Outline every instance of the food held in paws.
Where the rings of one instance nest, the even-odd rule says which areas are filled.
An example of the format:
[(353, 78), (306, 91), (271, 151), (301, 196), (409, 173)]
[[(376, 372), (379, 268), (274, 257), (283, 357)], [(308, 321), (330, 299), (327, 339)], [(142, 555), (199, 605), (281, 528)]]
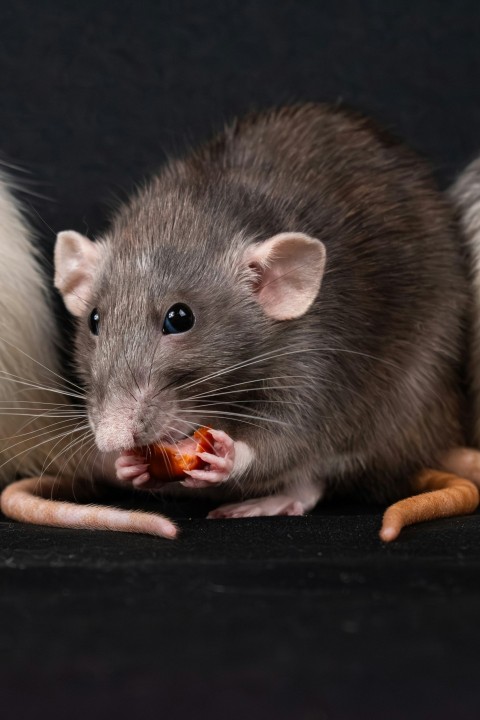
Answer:
[(207, 464), (199, 458), (196, 453), (205, 452), (213, 453), (213, 440), (208, 427), (201, 427), (191, 437), (173, 444), (159, 444), (148, 446), (152, 456), (147, 457), (150, 464), (149, 472), (152, 478), (166, 482), (175, 481), (183, 477), (186, 471), (203, 468)]

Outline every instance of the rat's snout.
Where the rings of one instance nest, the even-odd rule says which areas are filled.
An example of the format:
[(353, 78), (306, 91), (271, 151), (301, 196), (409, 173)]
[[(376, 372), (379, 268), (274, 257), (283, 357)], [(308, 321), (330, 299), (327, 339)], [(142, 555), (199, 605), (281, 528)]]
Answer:
[(97, 446), (101, 452), (110, 452), (121, 451), (131, 449), (136, 445), (132, 419), (119, 417), (105, 416), (96, 424), (95, 431), (95, 438)]
[(148, 372), (143, 373), (132, 360), (131, 362), (135, 380), (134, 386), (128, 373), (121, 375), (119, 371), (114, 372), (107, 383), (92, 387), (88, 401), (89, 419), (95, 438), (98, 449), (102, 452), (121, 452), (148, 445), (165, 437), (175, 436), (181, 438), (191, 432), (191, 424), (181, 422), (176, 416), (178, 412), (175, 402), (176, 398), (173, 389), (167, 394), (158, 391), (158, 382), (150, 382), (150, 376)]
[(103, 452), (119, 452), (132, 449), (140, 444), (142, 423), (139, 416), (139, 405), (132, 406), (132, 403), (108, 402), (104, 407), (91, 413), (90, 420), (98, 449)]
[(149, 444), (154, 428), (158, 428), (158, 420), (152, 416), (153, 410), (149, 401), (150, 393), (146, 388), (140, 388), (131, 399), (117, 393), (107, 396), (99, 406), (94, 405), (89, 414), (90, 423), (94, 433), (98, 449), (103, 452), (120, 452)]

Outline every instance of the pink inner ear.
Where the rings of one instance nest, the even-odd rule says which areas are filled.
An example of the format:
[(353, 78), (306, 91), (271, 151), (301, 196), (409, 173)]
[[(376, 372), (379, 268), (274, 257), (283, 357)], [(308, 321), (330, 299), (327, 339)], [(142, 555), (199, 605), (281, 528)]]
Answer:
[(319, 291), (325, 266), (325, 247), (319, 240), (300, 233), (283, 233), (273, 237), (250, 250), (249, 267), (253, 272), (252, 286), (256, 297), (267, 315), (278, 320), (294, 319), (304, 314), (313, 303)]
[(67, 308), (74, 316), (82, 316), (87, 310), (93, 283), (94, 276), (97, 269), (100, 257), (100, 245), (92, 242), (87, 238), (74, 231), (65, 231), (58, 234), (55, 250), (55, 285), (62, 295)]

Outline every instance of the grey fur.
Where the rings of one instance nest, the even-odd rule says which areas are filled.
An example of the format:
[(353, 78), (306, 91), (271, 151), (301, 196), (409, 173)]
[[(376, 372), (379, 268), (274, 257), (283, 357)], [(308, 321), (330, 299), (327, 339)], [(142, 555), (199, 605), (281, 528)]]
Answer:
[[(259, 428), (234, 419), (215, 421), (215, 426), (252, 446), (258, 458), (247, 476), (218, 490), (217, 496), (269, 494), (301, 478), (313, 478), (338, 492), (357, 490), (382, 502), (405, 495), (414, 471), (436, 463), (442, 451), (463, 443), (459, 378), (467, 303), (467, 282), (449, 205), (435, 187), (426, 168), (409, 150), (360, 115), (335, 107), (306, 105), (255, 115), (233, 124), (214, 140), (183, 159), (173, 160), (116, 215), (109, 231), (90, 306), (100, 310), (101, 330), (97, 340), (90, 335), (85, 317), (79, 323), (76, 345), (77, 363), (87, 389), (90, 414), (94, 420), (108, 408), (130, 406), (136, 418), (138, 435), (145, 444), (159, 435), (180, 411), (179, 398), (241, 382), (257, 383), (259, 392), (248, 394), (247, 412), (281, 421), (281, 425), (258, 420)], [(267, 319), (253, 297), (242, 257), (247, 245), (286, 231), (298, 231), (321, 239), (327, 248), (327, 267), (321, 291), (311, 310), (297, 320), (278, 322)], [(174, 302), (191, 304), (197, 319), (192, 331), (167, 340), (160, 332), (165, 312)], [(295, 352), (238, 369), (189, 389), (180, 385), (253, 357), (285, 348)], [(135, 381), (145, 385), (151, 369), (151, 393), (144, 402), (135, 404)], [(216, 398), (242, 404), (246, 395), (234, 392)], [(214, 424), (200, 409), (194, 421)], [(267, 380), (290, 375), (297, 380)]]

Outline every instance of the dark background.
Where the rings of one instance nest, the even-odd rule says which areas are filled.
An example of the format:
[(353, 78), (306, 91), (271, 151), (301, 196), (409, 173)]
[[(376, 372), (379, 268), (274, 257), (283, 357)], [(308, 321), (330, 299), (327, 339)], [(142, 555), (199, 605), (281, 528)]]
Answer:
[[(480, 150), (480, 58), (479, 45), (480, 11), (476, 0), (406, 2), (378, 0), (257, 0), (200, 2), (152, 0), (106, 2), (87, 0), (80, 1), (0, 2), (0, 147), (6, 160), (29, 170), (34, 189), (52, 199), (32, 203), (54, 232), (69, 227), (94, 234), (104, 225), (109, 203), (155, 170), (165, 156), (205, 137), (235, 115), (253, 108), (304, 100), (334, 101), (341, 99), (377, 117), (429, 158), (443, 186)], [(53, 235), (43, 226), (45, 239)]]
[[(208, 523), (200, 519), (204, 508), (184, 511), (183, 536), (176, 544), (144, 537), (61, 531), (0, 522), (0, 711), (9, 717), (319, 718), (478, 718), (480, 572), (480, 516), (442, 521), (406, 530), (396, 544), (384, 548), (377, 538), (381, 509), (329, 506), (307, 518)], [(23, 196), (48, 259), (55, 232), (70, 227), (94, 236), (105, 226), (111, 204), (158, 167), (165, 156), (207, 136), (229, 118), (248, 109), (301, 100), (344, 100), (377, 117), (428, 158), (443, 187), (480, 149), (480, 5), (477, 1), (288, 0), (188, 2), (184, 0), (41, 2), (0, 2), (0, 146), (4, 161), (21, 167), (13, 175), (31, 194)]]

